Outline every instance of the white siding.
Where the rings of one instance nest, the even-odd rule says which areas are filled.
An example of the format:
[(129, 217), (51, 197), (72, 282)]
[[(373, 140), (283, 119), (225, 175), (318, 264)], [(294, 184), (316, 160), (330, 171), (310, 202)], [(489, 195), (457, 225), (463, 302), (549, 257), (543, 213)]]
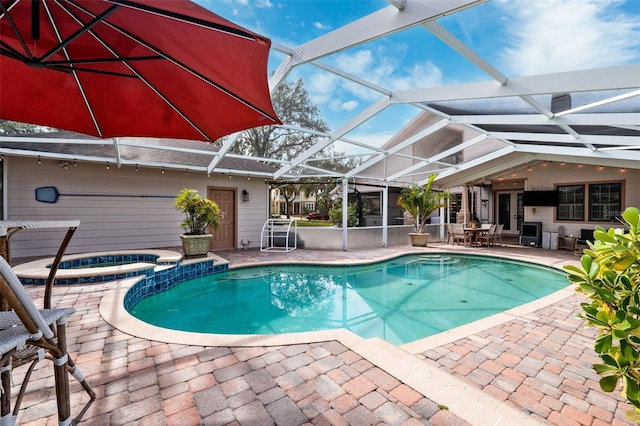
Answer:
[[(159, 169), (126, 167), (118, 168), (112, 163), (108, 171), (105, 164), (81, 163), (66, 170), (59, 166), (57, 160), (42, 160), (42, 165), (32, 158), (11, 157), (6, 159), (7, 177), (5, 188), (7, 192), (7, 220), (42, 220), (79, 219), (81, 223), (66, 253), (73, 253), (125, 249), (137, 249), (181, 246), (179, 236), (182, 232), (178, 225), (183, 216), (175, 210), (173, 197), (184, 187), (195, 188), (202, 196), (206, 196), (208, 186), (236, 189), (238, 196), (238, 246), (243, 238), (250, 238), (251, 246), (258, 247), (261, 227), (267, 216), (267, 197), (264, 179), (215, 175), (208, 177), (203, 173), (175, 171), (167, 170), (163, 175)], [(11, 240), (12, 258), (53, 255), (63, 238), (65, 230), (26, 230), (17, 232)], [(44, 203), (35, 201), (35, 188), (54, 185), (62, 195), (56, 203)], [(241, 194), (244, 188), (250, 193), (250, 202), (241, 202)], [(64, 194), (88, 194), (92, 196), (77, 196)], [(166, 196), (166, 198), (155, 198), (151, 196)]]

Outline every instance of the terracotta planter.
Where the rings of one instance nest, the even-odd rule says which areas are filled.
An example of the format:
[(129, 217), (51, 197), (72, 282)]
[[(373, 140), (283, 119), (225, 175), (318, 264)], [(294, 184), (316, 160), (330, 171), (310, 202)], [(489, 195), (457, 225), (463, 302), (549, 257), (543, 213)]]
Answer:
[(185, 235), (183, 233), (180, 237), (182, 241), (184, 256), (188, 258), (193, 257), (202, 257), (207, 255), (209, 251), (210, 247), (210, 242), (212, 238), (212, 234), (194, 235)]
[(430, 234), (428, 233), (409, 233), (409, 234), (411, 241), (411, 245), (414, 246), (426, 247), (427, 246), (428, 238)]

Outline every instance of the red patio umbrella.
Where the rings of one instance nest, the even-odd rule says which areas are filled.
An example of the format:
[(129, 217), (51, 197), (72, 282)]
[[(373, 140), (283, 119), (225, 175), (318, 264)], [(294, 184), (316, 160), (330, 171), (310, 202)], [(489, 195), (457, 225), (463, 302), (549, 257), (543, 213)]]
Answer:
[(69, 130), (100, 137), (134, 136), (165, 137), (198, 140), (214, 140), (224, 135), (256, 126), (279, 124), (270, 99), (266, 70), (270, 40), (234, 24), (187, 0), (0, 0), (0, 118)]

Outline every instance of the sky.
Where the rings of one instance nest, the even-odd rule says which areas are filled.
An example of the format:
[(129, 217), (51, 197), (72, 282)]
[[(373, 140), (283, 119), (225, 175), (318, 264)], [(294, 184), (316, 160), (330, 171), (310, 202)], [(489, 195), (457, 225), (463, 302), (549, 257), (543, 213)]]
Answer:
[[(640, 0), (494, 0), (437, 20), (440, 24), (501, 72), (511, 78), (523, 76), (636, 63), (640, 63)], [(490, 80), (488, 76), (448, 47), (423, 28), (415, 28), (326, 57), (322, 61), (391, 90), (398, 90)], [(271, 39), (273, 44), (294, 48), (389, 5), (386, 0), (195, 0), (201, 5), (221, 16)], [(336, 128), (380, 98), (380, 94), (311, 66), (300, 66), (287, 79), (303, 78), (307, 91), (320, 110), (323, 118), (332, 128)], [(414, 107), (395, 106), (349, 135), (355, 139), (379, 140), (380, 145), (419, 112)], [(272, 48), (269, 61), (269, 72), (274, 71), (286, 57)]]

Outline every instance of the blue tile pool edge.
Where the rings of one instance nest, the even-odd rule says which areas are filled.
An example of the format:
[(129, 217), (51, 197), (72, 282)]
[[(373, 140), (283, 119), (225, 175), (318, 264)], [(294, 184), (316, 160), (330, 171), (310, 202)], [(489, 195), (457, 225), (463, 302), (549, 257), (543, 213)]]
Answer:
[(146, 298), (166, 291), (186, 281), (228, 271), (228, 263), (215, 264), (213, 259), (207, 259), (199, 262), (191, 262), (187, 264), (176, 264), (175, 267), (167, 268), (161, 268), (148, 270), (146, 275), (129, 289), (124, 298), (124, 308), (128, 311), (132, 310), (140, 301)]

